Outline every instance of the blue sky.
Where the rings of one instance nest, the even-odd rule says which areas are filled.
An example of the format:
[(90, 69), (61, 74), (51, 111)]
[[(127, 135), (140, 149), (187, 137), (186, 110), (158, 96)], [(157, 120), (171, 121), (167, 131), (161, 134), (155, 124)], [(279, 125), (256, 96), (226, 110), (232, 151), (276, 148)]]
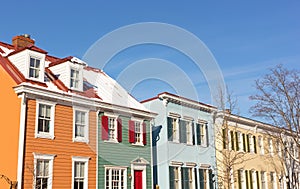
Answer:
[[(38, 46), (46, 50), (53, 56), (64, 57), (71, 55), (81, 58), (93, 43), (110, 32), (126, 25), (144, 22), (159, 22), (171, 24), (182, 28), (196, 35), (208, 48), (214, 56), (223, 74), (226, 84), (237, 96), (241, 115), (251, 117), (248, 113), (251, 103), (248, 99), (249, 95), (255, 93), (254, 80), (266, 73), (268, 68), (281, 64), (289, 68), (299, 68), (300, 63), (300, 10), (300, 1), (294, 1), (190, 1), (186, 2), (180, 1), (138, 1), (134, 0), (128, 1), (59, 1), (55, 0), (49, 1), (32, 1), (6, 1), (1, 3), (1, 25), (0, 40), (10, 43), (13, 36), (21, 34), (28, 33), (35, 39)], [(110, 75), (115, 78), (130, 65), (143, 59), (152, 58), (161, 59), (171, 62), (180, 68), (191, 80), (199, 95), (198, 100), (208, 103), (212, 103), (209, 94), (209, 89), (201, 71), (197, 70), (190, 59), (179, 52), (173, 49), (164, 46), (147, 44), (129, 48), (116, 55), (107, 65), (104, 70)], [(165, 91), (176, 92), (178, 87), (185, 88), (179, 84), (174, 87), (169, 82), (157, 79), (149, 79), (139, 83), (133, 87), (127, 86), (125, 80), (120, 81), (137, 99), (141, 100), (155, 96), (159, 92)], [(171, 79), (179, 79), (170, 74)], [(166, 76), (167, 72), (161, 74)], [(95, 67), (99, 65), (89, 65)]]

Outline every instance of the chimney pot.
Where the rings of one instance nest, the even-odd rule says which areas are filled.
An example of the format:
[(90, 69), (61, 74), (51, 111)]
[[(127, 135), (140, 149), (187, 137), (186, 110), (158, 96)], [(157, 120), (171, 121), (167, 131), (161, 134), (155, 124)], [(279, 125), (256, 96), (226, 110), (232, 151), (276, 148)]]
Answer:
[(21, 35), (13, 37), (12, 41), (12, 45), (16, 48), (14, 49), (19, 49), (30, 46), (35, 44), (35, 41), (32, 39), (31, 39), (29, 34), (25, 34)]

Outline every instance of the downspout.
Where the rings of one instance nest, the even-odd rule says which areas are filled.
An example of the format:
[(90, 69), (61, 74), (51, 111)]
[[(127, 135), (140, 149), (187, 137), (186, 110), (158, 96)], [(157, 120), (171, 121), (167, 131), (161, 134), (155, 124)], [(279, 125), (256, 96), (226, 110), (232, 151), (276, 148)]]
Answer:
[(21, 189), (22, 187), (23, 168), (24, 164), (23, 165), (24, 157), (24, 146), (25, 136), (26, 118), (27, 104), (27, 100), (24, 92), (21, 95), (21, 102), (20, 121), (19, 139), (18, 156), (18, 170), (17, 177), (18, 185), (18, 189)]

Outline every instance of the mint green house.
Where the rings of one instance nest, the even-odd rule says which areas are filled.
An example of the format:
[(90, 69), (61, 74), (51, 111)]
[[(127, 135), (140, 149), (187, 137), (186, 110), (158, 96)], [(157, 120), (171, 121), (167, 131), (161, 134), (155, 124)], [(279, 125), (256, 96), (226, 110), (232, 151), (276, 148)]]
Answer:
[(147, 189), (153, 187), (152, 178), (151, 139), (151, 132), (150, 123), (155, 115), (147, 110), (144, 106), (137, 101), (124, 89), (114, 80), (108, 76), (101, 70), (87, 67), (85, 75), (86, 82), (96, 90), (98, 96), (104, 101), (99, 106), (97, 121), (98, 122), (97, 135), (97, 146), (96, 148), (98, 157), (97, 160), (97, 189)]

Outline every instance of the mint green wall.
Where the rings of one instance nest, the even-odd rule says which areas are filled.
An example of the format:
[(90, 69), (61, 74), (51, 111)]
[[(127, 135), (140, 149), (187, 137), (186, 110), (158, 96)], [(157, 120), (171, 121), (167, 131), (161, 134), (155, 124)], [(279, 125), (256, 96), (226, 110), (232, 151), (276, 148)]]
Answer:
[(139, 157), (143, 158), (149, 162), (149, 165), (147, 165), (146, 172), (147, 184), (147, 188), (152, 188), (151, 164), (150, 131), (150, 125), (149, 121), (146, 121), (147, 135), (147, 146), (134, 146), (128, 142), (129, 133), (128, 135), (128, 122), (131, 117), (121, 116), (120, 117), (122, 120), (122, 143), (114, 143), (103, 141), (101, 137), (102, 136), (101, 119), (103, 113), (100, 113), (98, 121), (98, 157), (98, 188), (101, 189), (105, 188), (105, 170), (104, 165), (124, 166), (128, 166), (127, 173), (127, 188), (130, 189), (131, 187), (131, 181), (128, 176), (131, 172), (131, 164), (130, 162)]

